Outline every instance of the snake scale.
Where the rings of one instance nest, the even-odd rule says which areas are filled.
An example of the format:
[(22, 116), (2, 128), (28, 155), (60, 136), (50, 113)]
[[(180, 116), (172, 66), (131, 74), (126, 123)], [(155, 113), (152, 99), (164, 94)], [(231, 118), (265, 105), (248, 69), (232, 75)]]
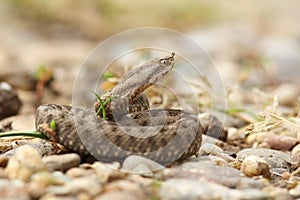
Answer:
[[(81, 108), (68, 106), (64, 105), (50, 104), (41, 105), (37, 110), (36, 115), (36, 129), (49, 138), (53, 138), (68, 149), (84, 156), (91, 156), (103, 162), (122, 161), (130, 155), (138, 155), (146, 157), (162, 164), (169, 164), (175, 161), (181, 161), (197, 153), (201, 145), (203, 129), (196, 115), (177, 109), (149, 109), (149, 104), (146, 95), (141, 92), (154, 84), (169, 72), (174, 67), (174, 53), (167, 57), (153, 59), (129, 71), (111, 91), (101, 97), (102, 102), (113, 96), (112, 100), (105, 106), (107, 116), (106, 120), (97, 115), (96, 112), (101, 104), (97, 100), (93, 108)], [(54, 133), (54, 137), (44, 125), (50, 124), (54, 119), (56, 126)]]

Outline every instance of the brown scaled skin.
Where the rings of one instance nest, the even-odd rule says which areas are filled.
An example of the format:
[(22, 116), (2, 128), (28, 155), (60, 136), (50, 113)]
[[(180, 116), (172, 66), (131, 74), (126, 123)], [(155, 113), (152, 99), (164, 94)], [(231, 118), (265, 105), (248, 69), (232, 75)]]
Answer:
[[(168, 73), (173, 68), (174, 62), (174, 54), (163, 58), (156, 58), (132, 70), (122, 78), (118, 85), (110, 92), (102, 96), (103, 99), (109, 98), (110, 94), (118, 97), (113, 99), (108, 108), (108, 121), (96, 115), (95, 111), (90, 109), (84, 109), (61, 105), (49, 104), (40, 106), (37, 110), (36, 117), (36, 125), (37, 129), (48, 137), (48, 132), (39, 126), (42, 124), (48, 124), (55, 119), (56, 127), (57, 142), (63, 145), (67, 148), (82, 155), (90, 155), (103, 162), (122, 161), (130, 155), (138, 155), (143, 156), (165, 165), (170, 164), (175, 161), (181, 161), (197, 153), (201, 145), (203, 131), (200, 123), (197, 117), (181, 110), (169, 109), (161, 109), (149, 110), (149, 104), (145, 96), (142, 92)], [(118, 113), (117, 119), (113, 114)], [(133, 110), (135, 113), (128, 113)], [(95, 107), (97, 110), (97, 102)]]

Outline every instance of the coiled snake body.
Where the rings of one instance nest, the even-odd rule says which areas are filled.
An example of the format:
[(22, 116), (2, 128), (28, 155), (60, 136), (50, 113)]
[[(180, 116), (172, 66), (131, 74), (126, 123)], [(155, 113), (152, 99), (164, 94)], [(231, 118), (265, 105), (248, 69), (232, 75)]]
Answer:
[(105, 107), (107, 114), (107, 120), (97, 116), (95, 110), (98, 110), (100, 105), (97, 100), (93, 109), (76, 108), (71, 106), (51, 104), (42, 105), (37, 109), (36, 116), (36, 129), (49, 138), (53, 137), (43, 125), (49, 124), (54, 120), (56, 125), (54, 138), (57, 142), (63, 145), (67, 148), (82, 155), (90, 155), (103, 162), (122, 161), (129, 155), (140, 155), (156, 161), (162, 164), (169, 164), (175, 161), (180, 161), (197, 153), (201, 145), (203, 131), (200, 122), (196, 116), (181, 110), (173, 109), (157, 109), (149, 110), (149, 104), (145, 96), (142, 92), (161, 78), (173, 68), (174, 62), (174, 54), (163, 58), (156, 58), (130, 71), (122, 79), (110, 92), (100, 97), (104, 101), (113, 96), (114, 97)]

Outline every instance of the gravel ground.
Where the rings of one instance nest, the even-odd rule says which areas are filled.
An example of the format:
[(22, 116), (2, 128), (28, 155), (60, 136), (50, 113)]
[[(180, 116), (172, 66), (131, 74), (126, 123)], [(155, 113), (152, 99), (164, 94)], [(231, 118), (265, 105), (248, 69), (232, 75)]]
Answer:
[[(225, 142), (205, 135), (199, 153), (181, 163), (175, 163), (167, 167), (138, 156), (130, 156), (122, 163), (89, 162), (75, 153), (69, 152), (59, 145), (59, 155), (55, 146), (48, 140), (21, 136), (0, 138), (0, 199), (115, 199), (270, 199), (281, 200), (300, 199), (300, 146), (299, 142), (300, 126), (299, 98), (300, 50), (299, 38), (300, 34), (298, 28), (287, 22), (286, 30), (281, 30), (282, 24), (276, 28), (264, 29), (257, 25), (238, 23), (218, 25), (199, 30), (194, 30), (186, 33), (193, 39), (203, 45), (212, 58), (225, 86), (227, 107), (225, 120), (223, 126), (229, 131)], [(0, 119), (0, 133), (12, 130), (23, 131), (34, 130), (34, 115), (37, 104), (46, 103), (68, 104), (72, 102), (73, 84), (80, 65), (95, 43), (83, 38), (60, 39), (43, 37), (17, 19), (7, 20), (0, 18), (3, 24), (0, 34), (0, 65)], [(40, 98), (35, 90), (40, 81), (33, 75), (42, 62), (50, 67), (54, 79), (44, 84), (45, 87)], [(177, 107), (176, 103), (158, 87), (149, 91), (152, 106), (161, 104), (165, 107)], [(195, 85), (197, 97), (201, 104), (198, 109), (200, 122), (205, 117), (202, 112), (210, 111), (207, 107), (209, 103), (209, 94)], [(223, 122), (225, 112), (215, 109), (213, 114)], [(112, 87), (119, 75), (105, 82), (105, 87)], [(158, 167), (162, 169), (153, 172)]]

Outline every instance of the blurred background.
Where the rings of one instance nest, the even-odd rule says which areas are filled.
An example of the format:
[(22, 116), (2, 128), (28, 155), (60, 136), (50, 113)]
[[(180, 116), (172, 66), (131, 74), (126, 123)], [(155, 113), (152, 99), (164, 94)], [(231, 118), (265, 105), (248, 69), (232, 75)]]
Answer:
[[(236, 96), (242, 87), (256, 87), (272, 91), (279, 90), (279, 93), (293, 90), (292, 97), (281, 102), (285, 104), (291, 104), (296, 100), (299, 93), (298, 85), (300, 68), (300, 28), (299, 24), (300, 14), (300, 1), (261, 0), (254, 3), (250, 0), (229, 2), (215, 0), (187, 1), (176, 0), (154, 1), (142, 1), (130, 0), (126, 1), (96, 0), (91, 1), (73, 0), (53, 0), (49, 1), (41, 0), (2, 0), (0, 4), (0, 21), (1, 25), (0, 34), (0, 81), (6, 81), (16, 88), (24, 88), (19, 92), (24, 102), (31, 102), (33, 106), (34, 102), (69, 103), (72, 95), (73, 82), (79, 67), (89, 53), (98, 43), (112, 35), (132, 28), (153, 26), (174, 29), (187, 35), (203, 46), (207, 50), (218, 69), (228, 90), (237, 99), (242, 103), (247, 97), (242, 95)], [(54, 76), (56, 81), (52, 84), (52, 91), (48, 92), (43, 90)], [(38, 91), (37, 82), (42, 86), (41, 91), (46, 93), (34, 95), (28, 91)], [(33, 112), (34, 108), (26, 104), (22, 108), (24, 112)], [(58, 93), (61, 98), (56, 98)]]

